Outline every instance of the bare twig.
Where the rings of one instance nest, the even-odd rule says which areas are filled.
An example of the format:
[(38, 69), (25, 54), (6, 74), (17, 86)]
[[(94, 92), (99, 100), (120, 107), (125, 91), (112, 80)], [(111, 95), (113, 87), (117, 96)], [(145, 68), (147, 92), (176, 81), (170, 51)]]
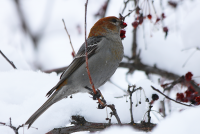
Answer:
[(86, 59), (85, 57), (86, 61), (86, 67), (90, 82), (91, 85), (93, 90), (94, 94), (97, 94), (97, 92), (94, 86), (90, 73), (88, 65), (88, 59), (87, 46), (87, 41), (86, 37), (87, 39), (86, 30), (87, 22), (86, 24), (87, 19), (86, 21), (87, 15), (87, 8), (88, 0), (86, 0), (85, 7), (85, 51)]
[[(185, 78), (186, 77), (182, 76), (172, 82), (170, 83), (169, 83), (162, 85), (164, 87), (164, 91), (171, 90), (175, 85), (180, 83), (183, 82), (184, 82)], [(169, 85), (171, 86), (168, 86)]]
[[(134, 123), (133, 115), (132, 106), (133, 105), (132, 98), (132, 94), (138, 90), (142, 90), (142, 88), (141, 87), (137, 88), (136, 87), (135, 85), (131, 86), (128, 85), (128, 88), (127, 93), (128, 91), (130, 98), (129, 96), (130, 102), (130, 111), (131, 119), (131, 123)], [(132, 92), (130, 89), (132, 86)], [(135, 90), (135, 88), (136, 88), (136, 89)]]
[(13, 62), (8, 59), (3, 53), (0, 49), (0, 51), (1, 55), (7, 60), (14, 69), (17, 69)]
[(64, 28), (69, 38), (70, 43), (74, 56), (76, 55), (76, 54), (73, 47), (70, 36), (66, 27), (64, 19), (62, 19), (64, 26)]
[(126, 0), (128, 1), (124, 1), (124, 9), (123, 7), (122, 13), (123, 15), (125, 8), (126, 10), (127, 5), (130, 0)]
[(190, 107), (194, 105), (189, 104), (191, 105), (189, 105), (185, 104), (177, 101), (171, 98), (164, 94), (160, 91), (152, 86), (151, 86), (153, 90), (157, 91), (158, 92), (164, 96), (168, 99), (182, 105)]
[(150, 123), (151, 119), (150, 113), (153, 106), (150, 104), (149, 106), (149, 110), (147, 111), (148, 115), (147, 114), (148, 118), (148, 123)]
[[(132, 100), (132, 96), (135, 86), (136, 85), (133, 86), (129, 86), (128, 84), (128, 92), (130, 96), (129, 98), (130, 100), (130, 111), (131, 119), (131, 123), (134, 123), (133, 114), (132, 107), (133, 103)], [(130, 89), (132, 87), (132, 92)]]
[(115, 105), (111, 104), (113, 105), (107, 105), (107, 107), (109, 107), (112, 111), (112, 115), (114, 115), (117, 120), (119, 125), (123, 125), (122, 124), (119, 117), (115, 108)]
[(152, 1), (152, 6), (156, 15), (157, 15), (157, 13), (154, 5), (154, 1)]
[(5, 124), (7, 123), (0, 122), (1, 125), (10, 127), (12, 129), (14, 129), (12, 130), (16, 133), (14, 134), (19, 134), (18, 130), (20, 129), (18, 128), (24, 127), (24, 124), (20, 125), (16, 128), (16, 127), (12, 125), (12, 121), (10, 117), (9, 119), (9, 125)]
[(110, 1), (111, 0), (107, 0), (101, 7), (95, 15), (96, 17), (99, 16), (100, 18), (104, 18), (107, 10), (108, 9), (108, 5)]
[(182, 67), (186, 67), (185, 66), (189, 60), (194, 54), (198, 49), (195, 49), (193, 53), (189, 56), (185, 62)]
[(110, 80), (107, 82), (109, 82), (115, 86), (120, 89), (124, 92), (127, 93), (127, 91), (116, 84)]
[(119, 15), (121, 20), (124, 21), (127, 16), (128, 16), (134, 11), (138, 8), (140, 7), (136, 7), (135, 9), (131, 10), (130, 11), (127, 15), (123, 16), (120, 14)]
[(161, 107), (161, 111), (160, 111), (163, 115), (163, 117), (166, 117), (165, 104), (164, 100), (162, 101), (160, 101)]

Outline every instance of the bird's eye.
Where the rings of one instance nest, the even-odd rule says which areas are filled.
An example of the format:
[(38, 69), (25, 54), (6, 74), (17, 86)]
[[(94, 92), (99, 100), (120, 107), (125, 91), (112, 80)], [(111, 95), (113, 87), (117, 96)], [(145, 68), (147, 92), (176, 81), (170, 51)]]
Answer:
[(112, 22), (116, 23), (118, 21), (115, 19), (111, 19), (111, 23)]

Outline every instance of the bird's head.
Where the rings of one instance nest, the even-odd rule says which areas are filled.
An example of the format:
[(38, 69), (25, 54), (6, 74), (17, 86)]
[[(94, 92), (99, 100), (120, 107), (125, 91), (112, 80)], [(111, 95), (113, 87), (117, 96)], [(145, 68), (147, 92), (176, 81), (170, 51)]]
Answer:
[(106, 35), (111, 33), (112, 34), (119, 34), (120, 36), (120, 30), (126, 27), (127, 25), (127, 24), (118, 18), (113, 16), (109, 16), (111, 17), (106, 17), (101, 19), (97, 21), (91, 29), (89, 34), (88, 39), (89, 37), (98, 36), (106, 36)]

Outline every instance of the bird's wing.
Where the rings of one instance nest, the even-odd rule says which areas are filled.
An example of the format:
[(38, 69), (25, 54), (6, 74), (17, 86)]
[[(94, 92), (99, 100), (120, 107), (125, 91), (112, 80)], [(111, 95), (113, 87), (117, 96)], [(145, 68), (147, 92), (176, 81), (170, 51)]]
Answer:
[[(67, 84), (67, 78), (75, 71), (84, 63), (85, 63), (85, 43), (83, 43), (74, 59), (70, 65), (68, 67), (62, 74), (60, 80), (57, 84), (57, 85), (52, 88), (52, 89), (45, 95), (49, 97), (53, 92), (58, 90), (62, 87)], [(94, 55), (94, 54), (98, 52), (98, 46), (99, 46), (98, 44), (102, 41), (104, 37), (102, 36), (98, 36), (94, 37), (91, 37), (87, 39), (87, 47), (88, 59)]]

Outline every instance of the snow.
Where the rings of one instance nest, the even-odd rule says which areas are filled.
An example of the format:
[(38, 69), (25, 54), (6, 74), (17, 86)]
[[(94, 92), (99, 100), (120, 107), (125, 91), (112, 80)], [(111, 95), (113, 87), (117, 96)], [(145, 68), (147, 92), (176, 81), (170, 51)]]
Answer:
[[(44, 95), (59, 81), (59, 77), (56, 73), (46, 74), (36, 69), (45, 70), (62, 67), (70, 64), (72, 60), (71, 49), (68, 37), (63, 27), (62, 19), (64, 19), (76, 53), (84, 41), (84, 23), (85, 1), (81, 0), (67, 0), (51, 1), (47, 0), (37, 1), (32, 0), (26, 1), (19, 1), (22, 8), (23, 14), (30, 29), (31, 34), (36, 35), (41, 34), (37, 49), (35, 49), (29, 35), (24, 33), (21, 27), (21, 24), (14, 1), (10, 0), (0, 0), (0, 49), (16, 66), (18, 70), (14, 70), (10, 64), (0, 55), (0, 122), (8, 123), (11, 116), (13, 125), (17, 126), (25, 123), (30, 116), (48, 99)], [(200, 19), (199, 15), (200, 5), (200, 1), (196, 0), (190, 1), (181, 1), (176, 9), (168, 6), (167, 0), (163, 0), (163, 8), (160, 7), (160, 1), (155, 1), (155, 7), (159, 16), (163, 11), (166, 16), (165, 22), (153, 25), (157, 15), (153, 14), (152, 22), (145, 19), (143, 25), (138, 26), (138, 35), (137, 40), (138, 46), (137, 51), (141, 50), (141, 59), (143, 63), (152, 66), (156, 65), (158, 67), (182, 76), (190, 70), (195, 77), (200, 75), (199, 69), (200, 51), (194, 49), (199, 46), (200, 39), (198, 35), (200, 30), (199, 23)], [(87, 121), (96, 122), (106, 122), (107, 114), (106, 109), (98, 110), (96, 101), (93, 101), (90, 95), (78, 93), (74, 95), (72, 99), (68, 98), (62, 100), (51, 107), (35, 121), (32, 126), (39, 129), (23, 127), (19, 129), (19, 133), (32, 134), (40, 134), (45, 133), (56, 127), (63, 127), (69, 125), (71, 115), (79, 115), (84, 116)], [(150, 101), (152, 94), (157, 93), (150, 88), (153, 86), (162, 91), (158, 79), (165, 81), (165, 79), (157, 75), (150, 75), (150, 80), (143, 71), (134, 71), (134, 73), (126, 75), (129, 69), (119, 68), (111, 79), (111, 82), (108, 82), (100, 88), (108, 104), (115, 104), (119, 116), (122, 122), (126, 123), (130, 122), (129, 97), (121, 97), (127, 94), (123, 91), (128, 89), (128, 84), (133, 85), (135, 84), (137, 88), (141, 86), (145, 92)], [(165, 119), (155, 112), (151, 112), (152, 117), (151, 121), (159, 125), (150, 133), (155, 134), (160, 133), (164, 134), (175, 133), (179, 133), (186, 134), (199, 132), (198, 124), (200, 108), (191, 108), (171, 102), (171, 114), (169, 111), (169, 106), (166, 106), (167, 117)], [(147, 120), (144, 116), (149, 106), (145, 99), (143, 91), (137, 91), (133, 96), (133, 114), (135, 122), (139, 122), (144, 119)], [(90, 29), (98, 19), (93, 16), (106, 0), (89, 0), (87, 19), (87, 36)], [(125, 21), (128, 25), (126, 28), (126, 37), (123, 41), (125, 55), (131, 56), (132, 33), (133, 29), (131, 24), (134, 20), (135, 15), (128, 16)], [(110, 0), (106, 16), (117, 16), (122, 10), (124, 6), (122, 1)], [(129, 127), (112, 127), (98, 133), (143, 133)], [(8, 127), (0, 125), (0, 133), (13, 134), (13, 130)], [(166, 94), (174, 99), (176, 92), (186, 90), (176, 85), (176, 90)], [(159, 101), (164, 99), (162, 95), (158, 94), (160, 100), (153, 103), (153, 110), (158, 111), (160, 105)], [(168, 37), (165, 40), (165, 34), (161, 28), (166, 25), (169, 29)], [(132, 10), (133, 1), (129, 3), (123, 15), (128, 14), (128, 10)], [(184, 67), (182, 67), (191, 54), (193, 54)], [(136, 108), (135, 106), (141, 99), (141, 103)], [(112, 117), (112, 122), (117, 123), (116, 119)], [(79, 24), (81, 33), (76, 29)], [(199, 83), (200, 79), (196, 77), (195, 81)], [(110, 109), (107, 109), (109, 116)], [(81, 133), (89, 133), (87, 132), (78, 132)], [(122, 60), (127, 62), (127, 59)]]
[[(59, 78), (55, 73), (47, 74), (43, 73), (39, 71), (36, 72), (32, 71), (14, 70), (12, 71), (4, 72), (0, 72), (0, 81), (4, 81), (0, 86), (1, 91), (0, 98), (0, 105), (3, 109), (0, 110), (0, 115), (5, 115), (0, 117), (1, 122), (9, 123), (8, 122), (11, 116), (13, 125), (20, 125), (26, 122), (26, 121), (46, 100), (45, 94), (56, 84)], [(74, 95), (72, 99), (68, 98), (62, 100), (55, 104), (51, 107), (42, 115), (41, 115), (32, 126), (40, 129), (37, 130), (31, 127), (28, 131), (25, 126), (25, 133), (44, 133), (51, 130), (53, 128), (64, 126), (70, 123), (70, 119), (72, 115), (80, 115), (84, 116), (87, 121), (94, 122), (107, 122), (105, 119), (110, 112), (109, 108), (107, 114), (106, 109), (98, 110), (96, 101), (93, 101), (90, 95), (86, 94), (79, 93)], [(112, 86), (108, 83), (102, 87), (102, 92), (108, 104), (115, 104), (115, 106), (122, 122), (125, 123), (130, 122), (129, 106), (129, 102), (125, 101), (129, 98), (115, 98), (112, 96), (118, 96), (123, 94), (124, 92), (117, 88)], [(140, 121), (147, 109), (144, 96), (142, 93), (142, 103), (137, 107), (133, 107), (134, 119), (136, 121)], [(138, 82), (138, 86), (145, 83), (148, 87), (153, 84), (149, 80), (145, 79), (142, 84), (142, 81)], [(0, 129), (1, 132), (5, 132), (11, 128), (1, 126)], [(118, 69), (115, 75), (118, 75), (125, 70)], [(146, 96), (149, 97), (152, 93), (145, 90)], [(112, 122), (117, 123), (116, 119), (112, 116)], [(134, 98), (132, 102), (136, 102), (136, 98)], [(117, 92), (113, 92), (114, 89)], [(22, 129), (19, 130), (22, 132)], [(43, 126), (45, 127), (38, 127)], [(12, 82), (12, 84), (9, 83)]]

